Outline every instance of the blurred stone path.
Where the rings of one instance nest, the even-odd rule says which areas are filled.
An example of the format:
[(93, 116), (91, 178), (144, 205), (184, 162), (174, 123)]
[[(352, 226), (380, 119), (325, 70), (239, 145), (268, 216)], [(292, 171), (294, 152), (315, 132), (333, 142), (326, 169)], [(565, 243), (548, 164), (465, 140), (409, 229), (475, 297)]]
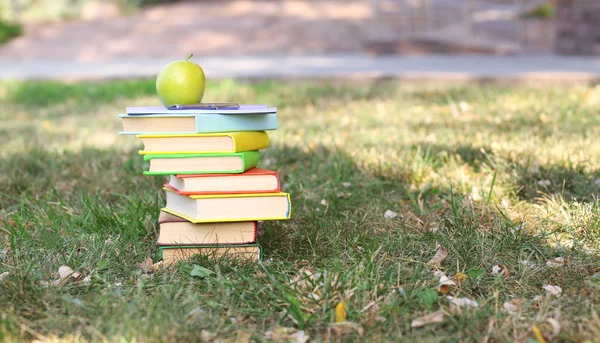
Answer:
[[(596, 82), (600, 80), (600, 57), (573, 57), (549, 55), (527, 56), (453, 55), (403, 56), (384, 56), (376, 57), (354, 54), (345, 55), (291, 56), (280, 55), (258, 56), (201, 57), (193, 59), (202, 66), (208, 78), (314, 78), (391, 77), (403, 79), (461, 80), (478, 79), (508, 79), (528, 81), (559, 81)], [(147, 77), (155, 77), (160, 69), (172, 60), (171, 58), (137, 59), (122, 59), (104, 62), (48, 61), (0, 61), (0, 79), (57, 79), (66, 80)]]
[(317, 1), (295, 0), (278, 1), (266, 0), (218, 0), (220, 1), (182, 2), (147, 7), (132, 16), (40, 24), (27, 26), (25, 34), (0, 47), (0, 61), (31, 60), (66, 60), (80, 62), (93, 62), (135, 58), (143, 59), (158, 58), (186, 59), (191, 52), (198, 56), (225, 56), (265, 54), (304, 54), (357, 53), (362, 51), (371, 17), (371, 10), (368, 0), (327, 0)]

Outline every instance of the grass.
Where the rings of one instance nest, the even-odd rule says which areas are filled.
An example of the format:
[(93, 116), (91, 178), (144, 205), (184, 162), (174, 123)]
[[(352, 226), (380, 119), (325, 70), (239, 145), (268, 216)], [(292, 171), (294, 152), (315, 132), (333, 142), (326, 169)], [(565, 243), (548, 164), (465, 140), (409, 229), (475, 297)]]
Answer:
[[(0, 273), (5, 273), (0, 284), (0, 341), (130, 342), (201, 341), (301, 341), (304, 334), (312, 341), (383, 341), (592, 342), (600, 335), (598, 274), (600, 235), (599, 171), (599, 86), (539, 87), (488, 85), (407, 85), (392, 81), (372, 83), (274, 82), (243, 83), (227, 80), (209, 83), (206, 100), (264, 103), (279, 107), (279, 130), (270, 133), (271, 146), (262, 153), (261, 166), (281, 172), (284, 191), (291, 193), (294, 211), (292, 220), (262, 223), (259, 238), (265, 256), (259, 264), (197, 258), (173, 267), (146, 271), (137, 266), (150, 256), (156, 262), (157, 215), (165, 200), (159, 188), (164, 178), (142, 176), (143, 162), (137, 152), (141, 144), (133, 137), (119, 136), (120, 123), (116, 117), (127, 106), (157, 104), (152, 79), (73, 84), (37, 82), (0, 84)], [(438, 292), (439, 277), (428, 263), (441, 245), (447, 252), (438, 269), (457, 282), (446, 293)], [(82, 275), (61, 286), (47, 286), (64, 264)], [(444, 321), (412, 329), (411, 320), (441, 310)], [(477, 308), (456, 308), (447, 296), (476, 300)], [(549, 284), (562, 287), (562, 294), (552, 297), (544, 287)], [(345, 305), (345, 321), (336, 323), (336, 307)], [(546, 264), (559, 256), (567, 262), (554, 268)], [(495, 265), (503, 265), (508, 273), (492, 274)], [(504, 304), (512, 301), (514, 314), (507, 311)]]
[(22, 33), (22, 27), (18, 24), (13, 24), (6, 22), (1, 19), (0, 20), (0, 45), (12, 39), (21, 35)]

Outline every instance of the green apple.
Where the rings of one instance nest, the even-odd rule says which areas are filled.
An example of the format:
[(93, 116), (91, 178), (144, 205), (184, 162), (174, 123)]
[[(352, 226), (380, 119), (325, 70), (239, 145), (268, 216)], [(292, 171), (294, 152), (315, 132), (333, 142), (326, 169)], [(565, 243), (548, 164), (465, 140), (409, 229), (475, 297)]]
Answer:
[(162, 68), (156, 78), (156, 89), (158, 96), (165, 107), (171, 106), (175, 104), (191, 104), (200, 103), (204, 94), (205, 88), (205, 75), (202, 68), (195, 63), (188, 60), (194, 55), (192, 54), (185, 60), (179, 60), (171, 62)]

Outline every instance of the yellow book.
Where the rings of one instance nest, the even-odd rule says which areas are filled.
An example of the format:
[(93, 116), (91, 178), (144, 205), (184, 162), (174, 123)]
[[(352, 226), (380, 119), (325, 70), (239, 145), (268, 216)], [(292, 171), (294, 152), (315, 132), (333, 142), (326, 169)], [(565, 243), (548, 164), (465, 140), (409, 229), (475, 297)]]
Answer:
[(291, 203), (289, 193), (254, 193), (232, 194), (186, 195), (182, 195), (167, 188), (164, 188), (166, 192), (166, 205), (162, 210), (166, 212), (185, 219), (193, 223), (218, 222), (256, 221), (275, 220), (288, 220), (291, 216)]
[(269, 139), (268, 134), (264, 131), (253, 131), (249, 132), (234, 132), (218, 133), (196, 134), (169, 134), (137, 135), (144, 145), (144, 149), (139, 151), (140, 155), (155, 154), (193, 154), (226, 153), (233, 153), (264, 149), (268, 147), (269, 143)]

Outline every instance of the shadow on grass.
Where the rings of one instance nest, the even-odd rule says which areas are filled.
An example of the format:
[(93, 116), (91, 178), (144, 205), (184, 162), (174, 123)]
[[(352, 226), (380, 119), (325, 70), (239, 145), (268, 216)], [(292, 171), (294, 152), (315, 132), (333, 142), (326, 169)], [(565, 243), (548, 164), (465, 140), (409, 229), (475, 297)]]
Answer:
[[(321, 146), (309, 149), (274, 144), (263, 153), (260, 166), (280, 172), (284, 191), (292, 194), (292, 220), (261, 223), (259, 241), (264, 249), (264, 263), (235, 265), (198, 259), (193, 262), (227, 277), (186, 281), (180, 272), (160, 274), (144, 282), (143, 292), (138, 291), (139, 270), (136, 265), (155, 252), (158, 211), (164, 203), (160, 186), (166, 178), (142, 176), (142, 158), (133, 149), (125, 154), (95, 149), (59, 155), (38, 150), (11, 156), (0, 161), (1, 188), (8, 191), (0, 196), (3, 211), (0, 215), (0, 249), (8, 247), (9, 251), (3, 263), (20, 278), (0, 284), (0, 301), (11, 301), (19, 316), (35, 322), (49, 313), (56, 313), (66, 323), (68, 316), (61, 314), (69, 308), (96, 325), (108, 325), (95, 321), (94, 307), (100, 311), (104, 321), (114, 317), (112, 308), (95, 303), (95, 291), (126, 302), (130, 296), (138, 307), (120, 306), (127, 313), (148, 310), (142, 305), (149, 302), (161, 309), (164, 302), (185, 315), (192, 309), (170, 300), (181, 292), (194, 295), (191, 305), (201, 302), (213, 307), (216, 314), (229, 311), (227, 299), (236, 298), (236, 305), (249, 315), (275, 318), (265, 308), (281, 309), (282, 301), (294, 305), (286, 296), (288, 279), (303, 265), (347, 280), (355, 277), (358, 293), (367, 295), (382, 284), (388, 294), (392, 288), (407, 292), (389, 308), (381, 302), (386, 315), (404, 315), (416, 310), (431, 311), (433, 305), (420, 297), (433, 287), (431, 271), (425, 263), (435, 254), (438, 244), (447, 249), (448, 255), (438, 268), (449, 274), (464, 272), (470, 277), (460, 287), (460, 292), (479, 299), (483, 307), (486, 299), (516, 292), (530, 298), (546, 283), (577, 289), (593, 271), (598, 261), (596, 257), (576, 250), (559, 252), (570, 261), (563, 269), (531, 268), (520, 261), (528, 261), (541, 265), (559, 253), (539, 237), (530, 235), (490, 206), (475, 203), (449, 189), (431, 189), (421, 193), (407, 191), (406, 176), (408, 169), (364, 168), (346, 152)], [(85, 275), (95, 274), (90, 296), (76, 287), (54, 293), (45, 292), (38, 285), (62, 265), (67, 265)], [(515, 275), (500, 281), (488, 271), (495, 264), (503, 264)], [(88, 307), (77, 308), (66, 301), (69, 297), (83, 298)], [(266, 271), (270, 278), (256, 280), (251, 276), (257, 271)], [(305, 324), (310, 327), (326, 314), (311, 316)], [(114, 283), (122, 280), (124, 292), (115, 290)], [(45, 333), (50, 329), (41, 322), (35, 328)], [(398, 214), (393, 218), (384, 218), (386, 209)], [(295, 325), (287, 319), (277, 319), (289, 326)], [(36, 314), (28, 312), (31, 307), (40, 308)]]

